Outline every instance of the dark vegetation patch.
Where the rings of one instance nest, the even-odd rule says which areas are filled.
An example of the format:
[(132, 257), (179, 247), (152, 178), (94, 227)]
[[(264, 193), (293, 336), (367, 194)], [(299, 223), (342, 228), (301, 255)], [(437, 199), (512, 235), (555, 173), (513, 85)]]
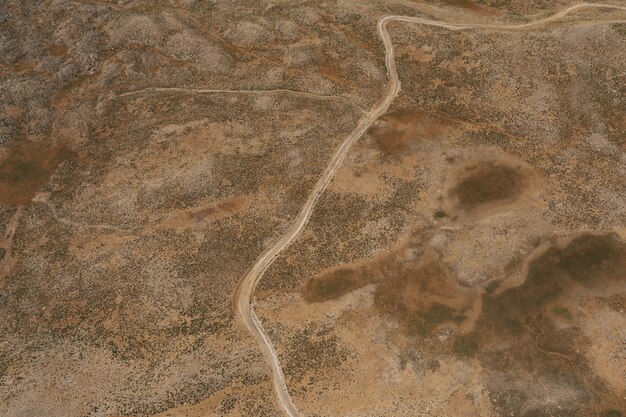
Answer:
[(418, 140), (432, 139), (440, 134), (446, 122), (432, 117), (428, 114), (422, 111), (415, 109), (404, 109), (392, 112), (383, 115), (380, 119), (380, 122), (371, 128), (370, 135), (373, 146), (381, 152), (386, 157), (397, 157), (408, 154), (411, 149), (413, 143)]
[(472, 306), (472, 295), (462, 289), (454, 279), (436, 259), (427, 256), (419, 262), (402, 265), (392, 269), (381, 268), (384, 277), (377, 285), (374, 296), (375, 305), (380, 312), (396, 317), (409, 333), (414, 334), (426, 335), (430, 333), (443, 323), (450, 323), (463, 320), (463, 313)]
[(602, 236), (592, 235), (582, 235), (574, 240), (563, 249), (559, 254), (558, 268), (567, 273), (570, 277), (586, 286), (594, 286), (604, 279), (616, 279), (622, 277), (626, 269), (626, 249), (623, 244), (619, 241), (615, 235)]
[[(564, 327), (555, 323), (555, 319), (573, 320), (579, 293), (592, 295), (624, 282), (626, 271), (626, 244), (614, 234), (599, 235), (585, 234), (575, 238), (564, 247), (552, 246), (529, 264), (528, 272), (524, 283), (519, 286), (483, 296), (483, 308), (475, 329), (478, 356), (485, 370), (499, 373), (515, 371), (517, 380), (522, 380), (526, 374), (556, 381), (561, 385), (575, 390), (578, 394), (574, 411), (567, 415), (582, 416), (601, 404), (626, 406), (626, 402), (618, 395), (609, 390), (600, 376), (594, 374), (584, 353), (589, 343), (577, 327)], [(524, 392), (516, 399), (500, 392), (503, 388), (494, 386), (496, 404), (503, 414), (517, 416), (552, 415), (548, 406), (529, 408), (536, 399)]]
[(472, 306), (475, 295), (470, 291), (463, 289), (433, 254), (425, 255), (421, 259), (408, 261), (399, 258), (395, 253), (358, 267), (337, 269), (324, 273), (309, 280), (302, 289), (303, 298), (308, 302), (319, 302), (338, 298), (347, 293), (371, 283), (375, 283), (374, 302), (377, 309), (381, 312), (392, 316), (399, 320), (408, 333), (424, 335), (429, 334), (442, 323), (459, 323), (465, 320), (464, 312)]
[(459, 356), (470, 357), (474, 357), (479, 348), (478, 341), (477, 337), (475, 333), (471, 333), (466, 335), (459, 335), (455, 337), (452, 348), (454, 353)]
[(367, 284), (368, 280), (363, 271), (360, 271), (348, 268), (343, 268), (322, 275), (309, 280), (305, 285), (303, 292), (304, 299), (308, 302), (319, 302), (338, 298)]
[(574, 239), (562, 249), (551, 247), (529, 265), (527, 276), (523, 284), (494, 295), (485, 295), (483, 311), (480, 321), (488, 323), (490, 328), (501, 334), (518, 332), (525, 326), (530, 318), (567, 292), (581, 286), (589, 289), (601, 288), (607, 283), (624, 277), (626, 270), (626, 245), (615, 235), (597, 235), (585, 234)]
[(490, 283), (485, 286), (485, 290), (488, 294), (492, 294), (493, 293), (497, 290), (500, 285), (500, 282), (496, 281), (491, 281)]
[(523, 186), (523, 179), (519, 169), (493, 162), (482, 162), (477, 164), (467, 167), (456, 186), (451, 190), (450, 194), (458, 200), (458, 204), (462, 209), (470, 210), (484, 204), (499, 202), (511, 199), (519, 195)]
[[(493, 281), (484, 290), (462, 288), (434, 254), (425, 253), (417, 261), (401, 258), (405, 248), (361, 266), (326, 275), (323, 280), (307, 284), (318, 299), (330, 299), (370, 282), (375, 283), (374, 304), (378, 311), (399, 321), (401, 330), (410, 336), (431, 337), (443, 326), (457, 329), (448, 342), (433, 344), (425, 343), (419, 347), (435, 354), (453, 354), (462, 359), (476, 358), (488, 375), (505, 375), (515, 389), (495, 383), (489, 386), (496, 407), (502, 415), (526, 417), (548, 415), (561, 415), (559, 410), (566, 410), (572, 416), (597, 415), (597, 410), (626, 408), (626, 401), (617, 393), (611, 391), (600, 375), (595, 374), (585, 354), (590, 343), (575, 324), (580, 297), (594, 296), (616, 309), (622, 308), (626, 291), (626, 243), (614, 234), (581, 234), (563, 246), (555, 244), (530, 261), (525, 281), (517, 287), (506, 288)], [(556, 404), (544, 405), (535, 387), (538, 379), (548, 381), (566, 392), (575, 393), (575, 398)], [(478, 316), (472, 308), (480, 296), (482, 307)]]
[(0, 163), (0, 205), (14, 206), (28, 204), (40, 188), (47, 183), (59, 163), (72, 157), (71, 151), (64, 147), (50, 147), (26, 141), (22, 141), (14, 144)]
[(567, 319), (572, 319), (572, 315), (568, 309), (564, 307), (557, 305), (552, 308), (552, 312), (557, 315)]

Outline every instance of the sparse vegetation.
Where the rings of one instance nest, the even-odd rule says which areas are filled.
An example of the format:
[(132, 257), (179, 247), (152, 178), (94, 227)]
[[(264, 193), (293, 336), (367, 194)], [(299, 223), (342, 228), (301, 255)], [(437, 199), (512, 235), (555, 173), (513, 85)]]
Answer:
[[(385, 13), (459, 22), (520, 23), (556, 12), (564, 3), (541, 0), (433, 0), (406, 2), (134, 1), (82, 1), (4, 2), (0, 6), (2, 64), (0, 75), (0, 415), (5, 416), (278, 416), (270, 372), (256, 343), (235, 318), (231, 298), (239, 280), (262, 252), (290, 226), (335, 149), (385, 94), (389, 77), (375, 23)], [(388, 23), (402, 89), (389, 108), (351, 148), (318, 203), (306, 228), (266, 272), (254, 295), (256, 312), (272, 341), (287, 379), (287, 387), (302, 415), (492, 415), (499, 417), (622, 417), (626, 408), (622, 363), (626, 269), (624, 183), (624, 75), (622, 10), (587, 8), (550, 24), (515, 30), (449, 30), (406, 22)]]

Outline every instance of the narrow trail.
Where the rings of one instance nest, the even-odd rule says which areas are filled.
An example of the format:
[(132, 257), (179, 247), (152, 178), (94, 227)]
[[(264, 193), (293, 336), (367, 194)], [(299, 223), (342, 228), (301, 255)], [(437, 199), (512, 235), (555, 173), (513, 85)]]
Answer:
[[(300, 416), (289, 394), (277, 354), (252, 306), (252, 296), (256, 286), (269, 266), (273, 263), (276, 257), (296, 239), (305, 227), (321, 194), (323, 193), (351, 147), (365, 132), (376, 119), (385, 113), (400, 90), (400, 82), (397, 74), (392, 41), (386, 25), (392, 21), (415, 23), (452, 30), (484, 29), (521, 30), (552, 22), (564, 17), (573, 12), (584, 8), (611, 9), (626, 11), (626, 7), (608, 4), (594, 4), (582, 3), (567, 8), (551, 16), (527, 23), (507, 25), (487, 24), (472, 24), (452, 23), (416, 17), (390, 15), (380, 19), (377, 26), (385, 51), (385, 61), (389, 78), (384, 97), (378, 105), (364, 115), (353, 131), (337, 149), (307, 198), (300, 212), (286, 232), (261, 254), (253, 266), (242, 278), (233, 296), (237, 316), (256, 339), (272, 371), (273, 384), (279, 403), (285, 414), (291, 417)], [(597, 21), (599, 25), (605, 21)]]
[(24, 213), (24, 207), (19, 207), (11, 218), (7, 225), (4, 236), (0, 236), (0, 249), (4, 249), (4, 255), (0, 259), (0, 287), (1, 289), (3, 284), (1, 280), (5, 277), (6, 273), (11, 270), (16, 261), (13, 255), (13, 240), (20, 221)]

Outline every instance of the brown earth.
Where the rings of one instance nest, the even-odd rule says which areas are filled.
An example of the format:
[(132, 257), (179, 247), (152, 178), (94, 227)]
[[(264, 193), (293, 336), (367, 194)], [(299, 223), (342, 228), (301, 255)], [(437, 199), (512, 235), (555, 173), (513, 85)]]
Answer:
[[(289, 226), (333, 151), (383, 95), (387, 72), (375, 21), (385, 14), (411, 15), (456, 22), (525, 22), (570, 6), (570, 1), (523, 0), (282, 2), (134, 1), (1, 2), (0, 16), (0, 294), (0, 416), (280, 416), (268, 369), (254, 340), (236, 320), (230, 302), (235, 286), (259, 254)], [(626, 327), (624, 173), (624, 24), (579, 23), (626, 17), (615, 11), (585, 10), (533, 31), (448, 31), (405, 23), (389, 24), (403, 92), (351, 150), (301, 236), (277, 260), (261, 281), (254, 307), (280, 357), (290, 393), (302, 415), (531, 416), (621, 416), (626, 408), (624, 331)]]
[(0, 161), (0, 204), (8, 206), (24, 205), (29, 203), (37, 191), (48, 182), (58, 164), (74, 156), (66, 147), (51, 147), (31, 142), (20, 141), (11, 146)]

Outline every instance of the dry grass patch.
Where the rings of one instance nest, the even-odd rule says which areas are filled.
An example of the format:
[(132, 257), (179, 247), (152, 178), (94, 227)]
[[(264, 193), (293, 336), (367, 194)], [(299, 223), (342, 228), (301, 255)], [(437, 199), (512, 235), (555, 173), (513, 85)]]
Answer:
[(303, 297), (308, 302), (319, 302), (329, 300), (336, 299), (348, 293), (364, 286), (368, 284), (368, 277), (361, 271), (349, 268), (341, 268), (336, 270), (325, 273), (306, 282), (303, 291)]
[(59, 163), (73, 157), (73, 153), (64, 147), (51, 147), (27, 141), (21, 141), (12, 146), (0, 163), (0, 205), (14, 206), (28, 204), (40, 188), (47, 183)]
[(384, 115), (380, 118), (380, 122), (372, 127), (370, 133), (370, 143), (386, 157), (399, 157), (405, 155), (410, 152), (413, 143), (419, 140), (426, 140), (434, 138), (441, 134), (448, 123), (447, 121), (434, 117), (418, 109), (401, 109)]
[(430, 333), (443, 323), (458, 323), (465, 320), (464, 312), (468, 310), (473, 304), (473, 295), (461, 287), (441, 263), (433, 255), (427, 255), (415, 263), (397, 264), (396, 268), (381, 268), (384, 272), (385, 278), (378, 283), (375, 293), (375, 304), (379, 311), (396, 317), (409, 333), (414, 333), (425, 335)]

